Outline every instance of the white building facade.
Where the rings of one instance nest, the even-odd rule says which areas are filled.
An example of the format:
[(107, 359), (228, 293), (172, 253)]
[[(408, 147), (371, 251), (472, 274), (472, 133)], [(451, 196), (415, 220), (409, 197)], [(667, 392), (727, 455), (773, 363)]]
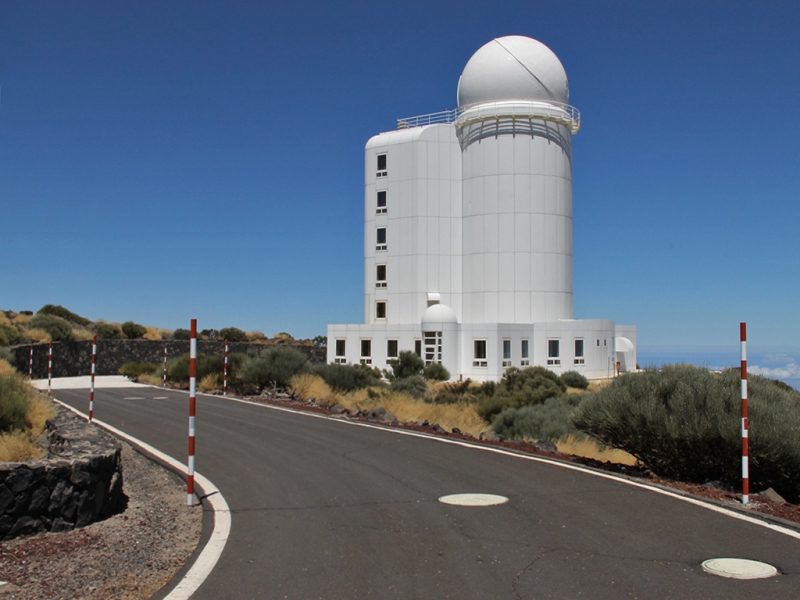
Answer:
[(568, 104), (568, 80), (559, 59), (544, 44), (525, 36), (508, 36), (491, 41), (473, 55), (459, 79), (457, 110), (397, 121), (399, 129), (372, 137), (365, 148), (364, 324), (328, 326), (328, 362), (363, 363), (383, 368), (403, 350), (414, 350), (427, 362), (441, 362), (455, 379), (498, 380), (508, 367), (545, 366), (558, 373), (575, 369), (590, 378), (606, 377), (636, 368), (636, 329), (602, 319), (577, 320), (573, 319), (572, 217), (572, 136), (580, 127), (580, 113)]

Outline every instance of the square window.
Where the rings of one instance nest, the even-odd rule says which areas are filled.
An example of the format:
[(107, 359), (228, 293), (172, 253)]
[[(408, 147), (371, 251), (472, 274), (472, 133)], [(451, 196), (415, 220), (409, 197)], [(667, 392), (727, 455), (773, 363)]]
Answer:
[(385, 281), (386, 279), (386, 266), (387, 265), (383, 264), (381, 265), (377, 265), (376, 270), (376, 280), (379, 281)]
[(387, 192), (385, 191), (378, 191), (377, 194), (377, 207), (386, 207), (386, 202)]
[(474, 340), (474, 359), (486, 359), (486, 340)]
[(378, 228), (377, 231), (377, 244), (386, 244), (386, 228)]
[(361, 339), (361, 358), (367, 358), (371, 357), (371, 339)]
[(387, 358), (398, 358), (398, 340), (387, 340)]
[(379, 171), (383, 171), (387, 170), (387, 155), (385, 154), (381, 154), (377, 155), (377, 170)]
[(387, 312), (387, 306), (386, 308), (387, 303), (383, 301), (376, 302), (376, 319), (385, 319)]
[(530, 358), (529, 357), (529, 340), (525, 339), (521, 341), (521, 358), (526, 359)]

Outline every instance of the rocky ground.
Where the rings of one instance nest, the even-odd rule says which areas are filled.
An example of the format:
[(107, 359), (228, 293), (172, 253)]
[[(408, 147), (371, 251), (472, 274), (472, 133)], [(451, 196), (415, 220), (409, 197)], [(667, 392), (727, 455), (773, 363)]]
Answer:
[(122, 454), (124, 491), (129, 498), (126, 510), (122, 513), (80, 529), (62, 533), (46, 533), (0, 543), (0, 579), (11, 584), (0, 588), (0, 598), (12, 600), (125, 599), (135, 600), (148, 598), (172, 578), (189, 557), (199, 541), (201, 531), (202, 507), (191, 509), (186, 506), (186, 484), (175, 475), (142, 456), (123, 441)]

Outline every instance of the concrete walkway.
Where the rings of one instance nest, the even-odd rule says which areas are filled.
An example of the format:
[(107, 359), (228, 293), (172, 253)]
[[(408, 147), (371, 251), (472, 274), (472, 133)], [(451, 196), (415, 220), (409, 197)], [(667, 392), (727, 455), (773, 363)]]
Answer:
[[(91, 385), (91, 375), (86, 376), (53, 378), (51, 388), (55, 390), (80, 389), (89, 389)], [(95, 389), (128, 388), (135, 387), (143, 384), (138, 384), (133, 382), (124, 376), (116, 375), (110, 376), (95, 376)], [(31, 382), (33, 386), (44, 391), (48, 389), (48, 379), (38, 379)]]

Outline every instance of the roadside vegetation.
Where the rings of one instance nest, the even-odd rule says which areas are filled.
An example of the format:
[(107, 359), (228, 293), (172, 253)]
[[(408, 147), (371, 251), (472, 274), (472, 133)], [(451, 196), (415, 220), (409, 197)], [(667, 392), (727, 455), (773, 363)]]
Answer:
[(35, 444), (46, 428), (46, 420), (52, 418), (55, 414), (52, 404), (33, 389), (27, 382), (9, 363), (4, 355), (0, 353), (0, 462), (14, 462), (44, 458), (48, 451)]

